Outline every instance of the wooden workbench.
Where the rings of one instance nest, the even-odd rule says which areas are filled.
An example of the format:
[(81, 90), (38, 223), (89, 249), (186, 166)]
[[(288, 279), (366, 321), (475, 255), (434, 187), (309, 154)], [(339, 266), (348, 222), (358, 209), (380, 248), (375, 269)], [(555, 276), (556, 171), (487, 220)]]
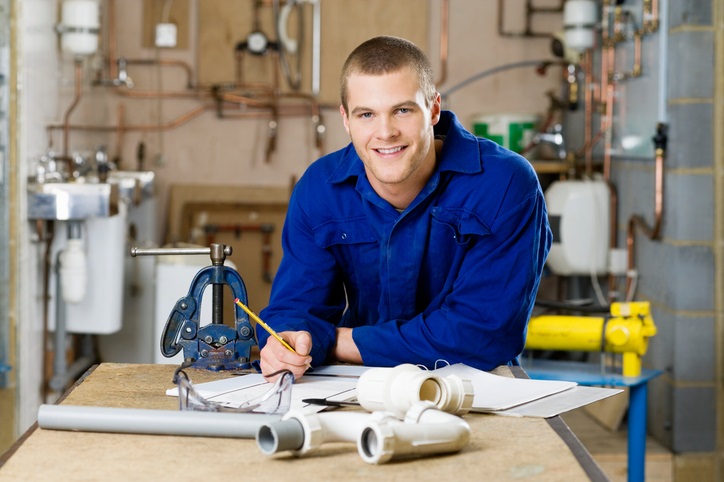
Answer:
[[(470, 442), (460, 453), (398, 461), (376, 466), (363, 463), (353, 443), (331, 443), (323, 445), (319, 451), (299, 458), (284, 453), (269, 457), (261, 454), (254, 440), (58, 431), (32, 427), (0, 460), (0, 480), (47, 481), (211, 480), (260, 481), (292, 480), (297, 481), (355, 480), (414, 481), (495, 481), (518, 480), (551, 481), (606, 480), (605, 476), (578, 440), (558, 417), (546, 420), (477, 414), (469, 414), (464, 417), (473, 430)], [(177, 410), (178, 399), (165, 395), (165, 390), (172, 387), (173, 365), (148, 365), (103, 363), (91, 370), (65, 396), (61, 404), (73, 405)], [(209, 381), (229, 375), (197, 370), (187, 370), (194, 384)], [(497, 369), (505, 375), (512, 376), (507, 366)]]

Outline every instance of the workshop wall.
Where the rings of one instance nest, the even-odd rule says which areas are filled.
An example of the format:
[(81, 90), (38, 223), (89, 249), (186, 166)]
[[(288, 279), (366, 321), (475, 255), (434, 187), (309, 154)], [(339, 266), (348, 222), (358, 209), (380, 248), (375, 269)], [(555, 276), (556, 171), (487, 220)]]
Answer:
[[(641, 297), (651, 300), (660, 333), (651, 347), (650, 364), (666, 371), (666, 375), (651, 383), (651, 431), (676, 453), (713, 452), (716, 446), (717, 428), (713, 421), (716, 411), (716, 384), (715, 269), (714, 228), (715, 222), (714, 169), (717, 161), (713, 155), (713, 112), (715, 68), (713, 16), (704, 14), (704, 10), (711, 12), (712, 1), (672, 1), (668, 25), (662, 25), (669, 33), (667, 102), (670, 133), (666, 163), (664, 201), (666, 207), (661, 241), (652, 242), (642, 235), (637, 236), (640, 278), (638, 292)], [(650, 160), (639, 160), (622, 157), (613, 166), (614, 178), (621, 195), (621, 220), (625, 221), (638, 212), (651, 220), (653, 201), (653, 164)], [(657, 75), (642, 80), (642, 84), (657, 82)], [(625, 108), (634, 110), (640, 107), (633, 101)]]
[[(722, 83), (721, 67), (716, 61), (718, 27), (716, 2), (709, 0), (671, 0), (663, 30), (668, 34), (667, 71), (660, 72), (661, 32), (644, 42), (644, 76), (623, 85), (617, 104), (616, 132), (634, 130), (642, 145), (640, 152), (615, 152), (611, 177), (619, 192), (619, 246), (625, 246), (626, 222), (636, 213), (651, 221), (654, 193), (651, 137), (662, 114), (670, 126), (665, 185), (665, 210), (662, 240), (653, 242), (637, 235), (638, 298), (651, 301), (659, 332), (651, 343), (645, 366), (667, 372), (650, 384), (649, 430), (677, 454), (677, 475), (706, 474), (701, 480), (714, 480), (720, 422), (716, 423), (721, 369), (717, 364), (721, 341), (721, 246), (721, 193), (716, 188), (723, 162), (714, 143), (717, 86)], [(320, 106), (326, 132), (322, 148), (315, 143), (314, 123), (309, 115), (280, 116), (276, 149), (267, 156), (268, 118), (221, 118), (212, 108), (174, 125), (201, 105), (197, 98), (133, 98), (128, 92), (151, 91), (179, 92), (188, 89), (186, 72), (175, 67), (130, 65), (128, 72), (136, 85), (131, 89), (92, 85), (93, 75), (103, 58), (86, 60), (83, 99), (73, 115), (73, 123), (89, 125), (146, 125), (144, 131), (127, 131), (120, 140), (113, 132), (71, 131), (72, 150), (91, 152), (102, 143), (119, 159), (121, 169), (134, 170), (140, 167), (156, 172), (155, 242), (206, 242), (205, 238), (193, 238), (179, 198), (225, 203), (224, 209), (241, 200), (245, 206), (236, 216), (243, 221), (259, 221), (260, 209), (252, 209), (256, 202), (273, 210), (276, 237), (281, 230), (279, 209), (294, 182), (319, 155), (341, 148), (349, 141), (334, 102)], [(24, 0), (18, 4), (22, 42), (22, 130), (19, 147), (19, 192), (25, 192), (24, 180), (49, 147), (59, 149), (60, 130), (47, 135), (46, 126), (60, 121), (74, 95), (72, 58), (58, 53), (55, 25), (60, 1)], [(496, 0), (452, 0), (449, 21), (449, 57), (446, 71), (440, 61), (440, 0), (429, 0), (426, 13), (411, 11), (408, 19), (425, 27), (426, 45), (438, 77), (445, 77), (438, 87), (443, 93), (478, 72), (515, 61), (551, 58), (548, 38), (499, 37)], [(22, 271), (17, 347), (22, 356), (14, 377), (21, 381), (18, 432), (33, 424), (40, 398), (42, 319), (42, 245), (29, 222), (21, 235), (18, 261)], [(532, 69), (514, 69), (478, 81), (448, 96), (448, 105), (469, 128), (477, 115), (507, 113), (544, 115), (549, 105), (548, 92), (558, 93), (562, 73), (560, 67), (552, 67), (541, 77)], [(149, 45), (146, 0), (115, 1), (116, 55), (129, 59), (176, 60), (189, 64), (195, 73), (200, 63), (198, 1), (176, 1), (185, 11), (184, 40), (177, 49), (156, 49)], [(548, 32), (560, 27), (560, 16), (541, 17), (535, 27)], [(259, 244), (238, 251), (254, 258), (254, 271), (262, 271)], [(269, 288), (253, 288), (255, 306), (262, 306)], [(661, 85), (666, 85), (664, 109), (654, 105)], [(516, 6), (522, 2), (507, 2), (509, 18), (517, 18)], [(105, 16), (103, 46), (109, 49), (108, 20)], [(351, 19), (337, 13), (332, 21), (347, 26)], [(280, 260), (278, 244), (273, 244), (272, 267)], [(223, 208), (208, 209), (206, 222)], [(233, 232), (226, 234), (229, 244), (239, 243)], [(640, 10), (641, 0), (628, 2), (633, 10)], [(226, 211), (217, 222), (231, 223)], [(237, 259), (244, 277), (245, 258)], [(141, 143), (145, 146), (143, 160), (138, 154)], [(191, 226), (200, 223), (198, 212)], [(261, 280), (260, 272), (248, 277)]]
[[(188, 89), (188, 78), (184, 69), (174, 66), (129, 64), (127, 72), (134, 82), (134, 88), (109, 86), (108, 51), (111, 46), (108, 5), (114, 3), (115, 53), (125, 59), (184, 62), (192, 67), (192, 82), (197, 80), (195, 72), (199, 64), (198, 0), (176, 0), (170, 14), (188, 22), (180, 27), (179, 48), (159, 49), (149, 47), (148, 23), (144, 15), (148, 0), (101, 0), (103, 55), (84, 59), (82, 97), (70, 120), (72, 126), (69, 137), (70, 151), (90, 155), (102, 144), (123, 170), (149, 169), (156, 173), (156, 213), (147, 232), (137, 234), (158, 244), (174, 241), (189, 241), (188, 234), (175, 229), (185, 225), (173, 214), (181, 211), (171, 203), (174, 187), (193, 186), (189, 191), (217, 194), (233, 192), (232, 198), (254, 197), (259, 190), (267, 189), (275, 194), (258, 202), (277, 203), (281, 192), (287, 193), (309, 164), (322, 154), (341, 148), (349, 142), (336, 104), (320, 106), (325, 130), (323, 147), (316, 144), (313, 119), (308, 115), (280, 116), (276, 149), (267, 157), (268, 118), (237, 119), (220, 118), (213, 109), (199, 111), (200, 99), (181, 96), (143, 97), (139, 92), (180, 92)], [(74, 96), (73, 57), (59, 52), (56, 27), (61, 0), (26, 0), (15, 2), (19, 23), (21, 106), (17, 183), (17, 192), (25, 193), (28, 174), (33, 174), (39, 159), (50, 149), (58, 152), (62, 145), (62, 131), (58, 128)], [(497, 0), (453, 0), (449, 18), (449, 59), (444, 69), (440, 49), (442, 0), (429, 0), (427, 10), (412, 9), (407, 20), (419, 23), (427, 37), (427, 48), (440, 83), (439, 90), (444, 91), (476, 73), (521, 59), (550, 59), (548, 38), (499, 38), (496, 25)], [(18, 246), (19, 287), (17, 345), (21, 358), (14, 373), (20, 401), (15, 429), (16, 436), (33, 423), (42, 397), (43, 362), (41, 358), (43, 333), (43, 241), (33, 223), (27, 223), (26, 199), (18, 198), (17, 215), (23, 227)], [(542, 116), (548, 107), (547, 92), (558, 88), (562, 69), (552, 67), (545, 76), (539, 76), (533, 68), (513, 70), (475, 82), (449, 97), (449, 105), (469, 128), (475, 115), (499, 113), (532, 113)], [(536, 26), (548, 32), (560, 27), (560, 14), (543, 17)], [(331, 20), (339, 25), (349, 25), (353, 20), (341, 14)], [(260, 247), (238, 250), (258, 259)], [(510, 18), (520, 17), (519, 5), (509, 9)], [(120, 136), (112, 127), (120, 124), (128, 128)], [(385, 17), (385, 11), (372, 12), (371, 19)], [(279, 251), (274, 244), (273, 264), (279, 262)], [(253, 210), (246, 212), (247, 219), (256, 215)], [(139, 156), (139, 145), (144, 144), (143, 156)], [(282, 229), (276, 225), (275, 237)]]

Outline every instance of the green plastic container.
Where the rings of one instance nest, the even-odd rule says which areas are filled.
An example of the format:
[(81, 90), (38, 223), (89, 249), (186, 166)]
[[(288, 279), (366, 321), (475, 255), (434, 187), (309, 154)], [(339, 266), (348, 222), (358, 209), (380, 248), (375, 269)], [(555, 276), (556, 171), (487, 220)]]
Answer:
[(476, 117), (473, 122), (473, 133), (477, 136), (489, 139), (515, 152), (520, 153), (530, 144), (536, 132), (536, 126), (538, 122), (538, 117), (534, 115), (518, 114), (502, 114), (498, 115), (485, 115)]

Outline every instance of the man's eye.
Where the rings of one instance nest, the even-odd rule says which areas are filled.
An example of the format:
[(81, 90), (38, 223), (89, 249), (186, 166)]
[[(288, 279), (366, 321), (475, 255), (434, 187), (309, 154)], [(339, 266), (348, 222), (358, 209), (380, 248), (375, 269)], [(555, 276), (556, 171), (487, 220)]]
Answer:
[(373, 115), (371, 113), (367, 112), (359, 114), (359, 117), (365, 119), (369, 118)]
[(412, 111), (408, 108), (402, 108), (398, 109), (398, 111), (399, 113), (404, 114), (411, 112)]

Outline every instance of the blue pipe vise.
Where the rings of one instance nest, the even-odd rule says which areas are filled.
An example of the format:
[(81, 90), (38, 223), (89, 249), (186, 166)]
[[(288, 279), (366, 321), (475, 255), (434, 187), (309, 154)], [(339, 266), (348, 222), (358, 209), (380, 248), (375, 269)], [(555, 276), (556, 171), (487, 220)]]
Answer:
[[(235, 297), (247, 305), (247, 293), (243, 280), (237, 271), (224, 265), (224, 261), (232, 252), (232, 247), (221, 244), (211, 244), (209, 248), (163, 248), (153, 249), (131, 248), (131, 256), (148, 255), (210, 255), (212, 266), (203, 267), (195, 276), (186, 295), (177, 301), (167, 321), (162, 334), (160, 346), (162, 354), (169, 359), (183, 350), (184, 364), (193, 367), (217, 371), (251, 368), (251, 350), (256, 343), (253, 328), (246, 313), (234, 304), (234, 327), (224, 324), (223, 316), (224, 296), (224, 286), (228, 286)], [(202, 297), (209, 284), (212, 288), (212, 322), (202, 327), (199, 321)]]

